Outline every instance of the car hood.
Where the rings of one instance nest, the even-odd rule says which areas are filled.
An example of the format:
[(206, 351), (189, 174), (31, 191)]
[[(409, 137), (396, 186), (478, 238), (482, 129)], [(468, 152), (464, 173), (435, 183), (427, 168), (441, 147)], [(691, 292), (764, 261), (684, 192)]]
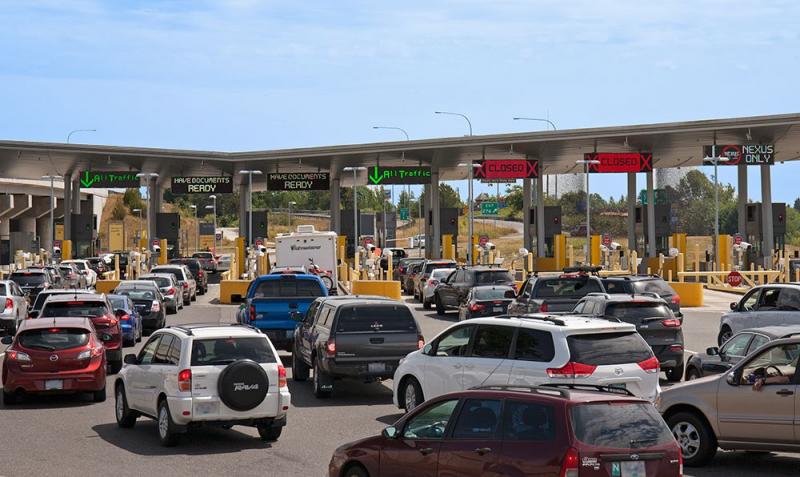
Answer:
[(660, 395), (658, 408), (661, 412), (668, 407), (677, 403), (686, 402), (691, 402), (704, 396), (715, 395), (718, 388), (720, 379), (725, 379), (725, 373), (704, 377), (674, 385), (662, 390)]

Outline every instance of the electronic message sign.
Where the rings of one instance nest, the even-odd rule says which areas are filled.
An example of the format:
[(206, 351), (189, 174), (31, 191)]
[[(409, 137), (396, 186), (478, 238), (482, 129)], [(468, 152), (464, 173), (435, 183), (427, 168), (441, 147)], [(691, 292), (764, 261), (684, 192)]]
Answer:
[(520, 159), (501, 159), (497, 160), (484, 160), (474, 161), (479, 167), (473, 169), (473, 178), (477, 179), (486, 180), (516, 179), (535, 178), (539, 178), (540, 169), (538, 160)]
[(423, 166), (395, 167), (385, 167), (376, 165), (368, 168), (368, 180), (370, 185), (414, 184), (425, 184), (430, 182), (431, 178), (431, 168)]
[(648, 172), (653, 170), (653, 157), (652, 153), (641, 153), (637, 152), (633, 153), (629, 152), (619, 153), (596, 152), (584, 154), (584, 160), (591, 161), (599, 161), (599, 163), (589, 164), (589, 172), (594, 173), (629, 173)]
[(771, 144), (766, 144), (758, 145), (755, 144), (751, 145), (717, 145), (715, 146), (707, 145), (703, 147), (704, 158), (725, 157), (729, 160), (724, 162), (720, 161), (719, 166), (729, 166), (741, 164), (750, 165), (774, 165), (775, 159), (775, 147)]
[(287, 173), (271, 173), (267, 174), (267, 189), (271, 191), (296, 191), (327, 190), (330, 188), (330, 176), (329, 172), (317, 172), (313, 173), (307, 172), (289, 172)]
[(173, 176), (171, 182), (171, 192), (174, 194), (199, 193), (206, 193), (210, 194), (221, 193), (233, 193), (233, 178), (230, 176)]
[(84, 171), (79, 177), (80, 188), (138, 188), (140, 185), (140, 179), (137, 177), (138, 171), (111, 172), (103, 171)]

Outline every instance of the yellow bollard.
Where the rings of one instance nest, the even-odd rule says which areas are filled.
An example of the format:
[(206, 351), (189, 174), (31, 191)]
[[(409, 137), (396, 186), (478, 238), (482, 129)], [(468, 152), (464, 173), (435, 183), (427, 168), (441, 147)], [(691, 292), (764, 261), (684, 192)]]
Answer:
[(442, 237), (442, 252), (443, 250), (442, 259), (454, 259), (453, 253), (453, 249), (452, 245), (453, 241), (453, 237), (452, 234), (443, 234)]
[[(685, 263), (684, 262), (684, 255), (683, 253), (679, 253), (677, 257), (677, 272), (680, 273), (685, 271), (684, 268)], [(679, 274), (677, 278), (678, 282), (683, 282), (683, 277)]]
[(160, 244), (161, 242), (161, 247), (160, 254), (158, 260), (159, 265), (164, 265), (168, 263), (167, 254), (167, 249), (168, 243), (166, 239), (161, 239)]
[(120, 280), (120, 272), (119, 255), (115, 254), (114, 257), (114, 269), (115, 273), (114, 276), (114, 280)]

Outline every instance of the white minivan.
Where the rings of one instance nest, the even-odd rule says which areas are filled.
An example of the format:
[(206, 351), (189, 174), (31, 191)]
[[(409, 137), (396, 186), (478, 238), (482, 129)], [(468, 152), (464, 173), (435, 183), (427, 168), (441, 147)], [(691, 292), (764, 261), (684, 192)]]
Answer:
[(638, 396), (654, 401), (659, 393), (659, 362), (648, 345), (637, 332), (634, 325), (578, 316), (555, 316), (540, 314), (515, 317), (478, 318), (455, 324), (443, 331), (422, 349), (412, 353), (402, 360), (394, 376), (394, 404), (408, 412), (427, 399), (447, 393), (481, 386), (502, 385), (520, 385), (529, 386), (550, 383), (584, 384), (623, 388)]

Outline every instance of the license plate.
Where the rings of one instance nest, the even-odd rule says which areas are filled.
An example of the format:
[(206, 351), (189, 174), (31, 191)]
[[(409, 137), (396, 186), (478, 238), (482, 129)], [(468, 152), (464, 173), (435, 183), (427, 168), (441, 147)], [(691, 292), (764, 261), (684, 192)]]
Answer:
[(646, 477), (646, 473), (645, 462), (641, 461), (625, 461), (621, 463), (621, 477)]
[(386, 371), (386, 367), (385, 363), (369, 363), (368, 366), (368, 371), (371, 373), (382, 373)]
[(608, 387), (612, 388), (623, 389), (627, 389), (627, 387), (626, 383), (617, 383), (613, 384), (609, 384)]
[(493, 312), (503, 312), (503, 307), (493, 307)]
[(206, 403), (201, 402), (196, 405), (195, 413), (198, 415), (205, 415), (218, 414), (219, 404), (215, 402), (204, 402)]
[(46, 380), (44, 383), (45, 390), (62, 390), (63, 388), (63, 380)]

